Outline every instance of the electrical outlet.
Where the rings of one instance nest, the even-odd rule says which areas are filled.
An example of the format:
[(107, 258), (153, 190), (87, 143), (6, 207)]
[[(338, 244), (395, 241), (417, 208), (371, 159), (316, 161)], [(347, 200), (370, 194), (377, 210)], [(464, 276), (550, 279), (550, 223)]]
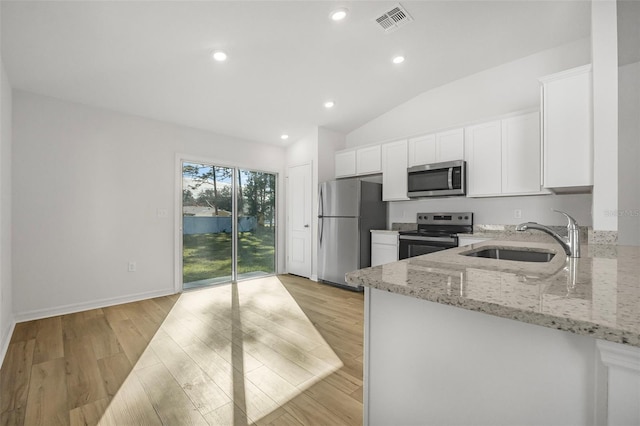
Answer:
[(137, 268), (137, 263), (134, 261), (130, 261), (128, 264), (128, 272), (136, 272)]
[(522, 217), (522, 210), (520, 209), (514, 209), (514, 218), (517, 219), (521, 219)]
[(168, 210), (163, 208), (158, 208), (157, 211), (157, 217), (160, 218), (167, 218), (168, 216)]

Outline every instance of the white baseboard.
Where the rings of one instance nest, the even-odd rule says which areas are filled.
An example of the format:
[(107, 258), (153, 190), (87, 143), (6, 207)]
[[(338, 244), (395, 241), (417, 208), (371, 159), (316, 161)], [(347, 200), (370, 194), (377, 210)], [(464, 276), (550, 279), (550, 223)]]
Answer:
[(15, 313), (15, 322), (21, 322), (34, 320), (84, 311), (92, 309), (96, 309), (119, 304), (128, 303), (158, 297), (170, 295), (176, 293), (175, 289), (173, 287), (165, 289), (123, 296), (103, 299), (55, 307), (28, 311), (19, 313)]
[(313, 274), (310, 278), (311, 281), (318, 282), (318, 278), (317, 274)]
[(12, 320), (10, 326), (6, 330), (0, 337), (0, 365), (2, 365), (7, 352), (8, 348), (16, 323), (15, 319)]

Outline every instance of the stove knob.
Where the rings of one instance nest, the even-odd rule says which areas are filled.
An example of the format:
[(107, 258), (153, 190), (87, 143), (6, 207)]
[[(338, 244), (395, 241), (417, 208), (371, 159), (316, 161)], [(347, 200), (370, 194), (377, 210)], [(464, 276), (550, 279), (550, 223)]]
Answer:
[(467, 216), (465, 216), (464, 219), (467, 220), (470, 218)]
[(462, 216), (458, 216), (458, 220), (462, 220)]

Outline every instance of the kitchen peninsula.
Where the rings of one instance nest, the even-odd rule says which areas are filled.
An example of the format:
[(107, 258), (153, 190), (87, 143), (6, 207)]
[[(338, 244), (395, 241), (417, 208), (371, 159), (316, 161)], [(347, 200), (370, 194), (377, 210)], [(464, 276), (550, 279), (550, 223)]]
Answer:
[[(365, 424), (554, 424), (639, 424), (640, 418), (640, 248), (608, 245), (583, 245), (580, 259), (568, 259), (559, 245), (551, 243), (506, 241), (488, 241), (347, 273), (347, 282), (365, 286)], [(465, 255), (489, 247), (542, 251), (555, 254), (549, 262), (525, 262), (482, 258)]]

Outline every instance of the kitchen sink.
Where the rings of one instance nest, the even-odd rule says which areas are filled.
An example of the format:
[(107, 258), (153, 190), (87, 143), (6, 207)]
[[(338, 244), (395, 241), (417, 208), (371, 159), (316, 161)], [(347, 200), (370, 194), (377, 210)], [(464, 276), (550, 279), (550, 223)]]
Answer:
[(485, 249), (471, 252), (461, 253), (463, 255), (472, 257), (476, 257), (525, 262), (548, 262), (552, 260), (556, 253), (553, 253), (540, 251), (518, 250), (502, 248), (487, 248)]

